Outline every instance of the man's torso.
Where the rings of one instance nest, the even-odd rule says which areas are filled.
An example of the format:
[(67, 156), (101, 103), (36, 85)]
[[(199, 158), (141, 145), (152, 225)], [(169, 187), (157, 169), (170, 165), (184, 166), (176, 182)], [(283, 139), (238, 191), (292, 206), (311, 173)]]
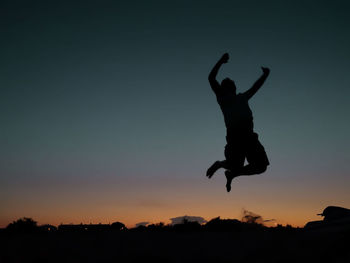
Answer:
[(231, 134), (242, 134), (249, 133), (253, 132), (253, 117), (252, 112), (249, 106), (248, 101), (244, 94), (239, 94), (230, 96), (226, 95), (217, 94), (217, 100), (223, 113), (228, 136)]

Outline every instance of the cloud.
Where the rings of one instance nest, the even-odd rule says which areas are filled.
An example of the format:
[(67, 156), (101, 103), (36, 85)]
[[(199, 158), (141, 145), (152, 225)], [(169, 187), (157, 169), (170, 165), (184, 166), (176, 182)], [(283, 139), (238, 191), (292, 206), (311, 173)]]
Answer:
[(146, 226), (151, 222), (138, 222), (140, 223), (136, 223), (135, 226), (136, 227), (142, 226)]
[(171, 222), (171, 224), (175, 225), (178, 224), (182, 224), (184, 221), (185, 220), (192, 222), (198, 222), (199, 224), (203, 224), (207, 222), (203, 217), (195, 216), (190, 216), (184, 215), (186, 216), (181, 216), (173, 218), (170, 218)]

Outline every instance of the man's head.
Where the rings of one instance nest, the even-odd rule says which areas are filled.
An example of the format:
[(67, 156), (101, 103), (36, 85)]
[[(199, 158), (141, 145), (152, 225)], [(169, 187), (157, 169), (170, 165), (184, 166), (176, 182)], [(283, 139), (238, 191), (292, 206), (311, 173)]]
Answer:
[(222, 79), (221, 86), (225, 93), (228, 92), (226, 93), (231, 93), (236, 94), (236, 86), (234, 82), (234, 81), (229, 78), (225, 78), (223, 81)]

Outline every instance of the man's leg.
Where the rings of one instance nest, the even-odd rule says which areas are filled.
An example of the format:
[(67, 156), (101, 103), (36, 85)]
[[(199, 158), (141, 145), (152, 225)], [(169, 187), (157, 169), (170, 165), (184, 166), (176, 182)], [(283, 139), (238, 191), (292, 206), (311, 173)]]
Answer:
[(207, 174), (206, 174), (208, 178), (211, 178), (218, 169), (222, 168), (226, 169), (225, 174), (227, 182), (226, 181), (226, 186), (227, 192), (230, 192), (231, 188), (232, 179), (238, 175), (233, 175), (236, 173), (231, 172), (232, 167), (233, 169), (232, 165), (229, 165), (228, 161), (224, 160), (222, 161), (218, 161), (214, 162), (212, 166), (207, 170)]
[(226, 170), (225, 173), (225, 175), (227, 180), (226, 187), (228, 193), (229, 191), (230, 193), (232, 180), (236, 177), (244, 175), (253, 175), (262, 173), (266, 171), (267, 166), (255, 166), (251, 164), (248, 164), (248, 165), (241, 167), (242, 168), (237, 167), (230, 170)]
[(249, 164), (235, 171), (236, 175), (237, 176), (248, 175), (246, 176), (260, 174), (266, 171), (267, 167), (267, 165), (265, 164), (259, 164), (249, 163)]
[(229, 191), (230, 193), (231, 189), (232, 180), (236, 177), (234, 172), (231, 170), (226, 170), (225, 172), (225, 176), (227, 181), (226, 184), (226, 189), (228, 193)]
[(206, 175), (209, 178), (211, 178), (215, 173), (218, 169), (223, 168), (228, 169), (227, 162), (228, 161), (224, 160), (222, 161), (217, 161), (212, 164), (208, 169)]
[(258, 139), (258, 135), (254, 132), (251, 138), (247, 144), (247, 151), (246, 156), (248, 163), (248, 165), (236, 169), (229, 173), (233, 173), (231, 176), (253, 175), (260, 174), (266, 171), (268, 164), (269, 166), (269, 161), (266, 153), (264, 148)]
[(237, 176), (237, 171), (242, 170), (240, 169), (244, 166), (245, 154), (241, 144), (239, 143), (235, 143), (237, 144), (227, 144), (225, 148), (225, 154), (226, 160), (227, 160), (224, 168), (226, 169), (225, 174), (227, 182), (226, 183), (226, 188), (227, 192), (231, 192), (231, 186), (232, 180)]

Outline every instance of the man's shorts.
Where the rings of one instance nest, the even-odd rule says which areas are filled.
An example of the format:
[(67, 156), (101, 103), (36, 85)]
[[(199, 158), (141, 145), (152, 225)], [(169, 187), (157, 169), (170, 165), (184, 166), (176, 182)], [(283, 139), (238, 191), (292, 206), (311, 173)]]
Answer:
[(241, 135), (242, 136), (227, 137), (228, 144), (225, 147), (225, 156), (230, 166), (235, 167), (243, 167), (245, 159), (246, 158), (248, 163), (257, 166), (269, 166), (269, 161), (267, 155), (264, 148), (258, 139), (258, 134), (251, 132), (252, 133)]

